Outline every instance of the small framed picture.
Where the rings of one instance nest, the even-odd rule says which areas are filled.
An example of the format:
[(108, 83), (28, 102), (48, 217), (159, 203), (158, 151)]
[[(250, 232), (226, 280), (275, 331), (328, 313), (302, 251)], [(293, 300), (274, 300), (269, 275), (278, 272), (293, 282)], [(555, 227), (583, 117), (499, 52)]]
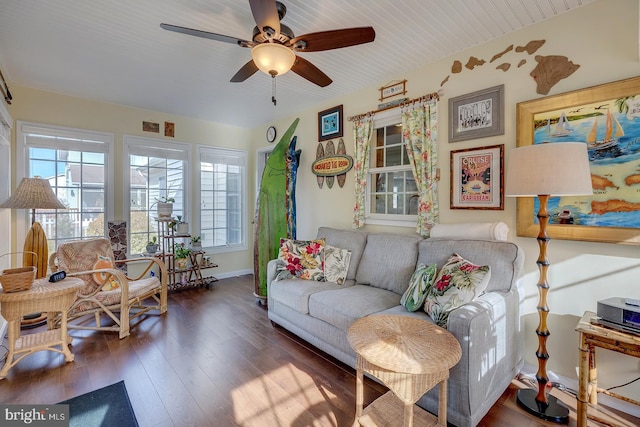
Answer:
[(500, 85), (449, 99), (449, 142), (456, 142), (460, 141), (504, 134), (504, 85)]
[(323, 111), (318, 113), (318, 137), (319, 141), (328, 140), (334, 138), (338, 138), (343, 136), (343, 104)]
[(451, 151), (450, 182), (450, 209), (471, 209), (504, 210), (503, 174), (504, 158), (504, 145), (490, 146)]

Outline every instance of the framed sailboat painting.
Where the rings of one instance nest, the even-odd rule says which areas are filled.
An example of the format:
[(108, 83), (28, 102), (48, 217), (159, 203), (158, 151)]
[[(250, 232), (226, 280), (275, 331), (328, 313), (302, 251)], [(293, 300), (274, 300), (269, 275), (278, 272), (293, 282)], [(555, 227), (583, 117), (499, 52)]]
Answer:
[[(640, 244), (640, 76), (553, 96), (517, 103), (517, 146), (542, 143), (571, 142), (582, 142), (587, 145), (594, 196), (572, 197), (553, 197), (549, 199), (549, 225), (546, 230), (551, 238), (615, 243)], [(537, 198), (518, 198), (517, 234), (521, 236), (536, 237), (539, 231), (536, 215), (539, 206)]]

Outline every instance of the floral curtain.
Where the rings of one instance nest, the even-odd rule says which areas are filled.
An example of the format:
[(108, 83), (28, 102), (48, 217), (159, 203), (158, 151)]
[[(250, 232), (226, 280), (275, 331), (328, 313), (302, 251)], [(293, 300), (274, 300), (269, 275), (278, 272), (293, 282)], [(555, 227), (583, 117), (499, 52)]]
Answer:
[(424, 102), (413, 103), (403, 108), (401, 113), (403, 132), (403, 138), (416, 182), (419, 194), (418, 211), (418, 217), (416, 231), (423, 236), (428, 237), (431, 229), (439, 220), (439, 208), (437, 194), (437, 183), (436, 179), (437, 165), (437, 98), (432, 98)]
[(365, 203), (367, 174), (369, 166), (369, 162), (370, 142), (373, 131), (373, 121), (371, 116), (367, 116), (354, 122), (353, 134), (354, 136), (354, 154), (355, 190), (355, 201), (352, 224), (353, 228), (361, 228), (364, 226), (365, 214)]

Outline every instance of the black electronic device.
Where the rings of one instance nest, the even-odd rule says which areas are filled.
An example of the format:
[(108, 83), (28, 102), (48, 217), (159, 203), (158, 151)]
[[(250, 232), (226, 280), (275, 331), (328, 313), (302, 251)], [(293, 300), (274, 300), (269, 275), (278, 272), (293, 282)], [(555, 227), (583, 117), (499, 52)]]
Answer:
[(640, 302), (636, 299), (620, 297), (611, 297), (597, 302), (597, 310), (598, 322), (606, 326), (621, 330), (640, 334)]
[(64, 271), (58, 271), (58, 272), (51, 274), (51, 276), (49, 278), (49, 282), (57, 282), (62, 280), (65, 279), (66, 275), (66, 272)]

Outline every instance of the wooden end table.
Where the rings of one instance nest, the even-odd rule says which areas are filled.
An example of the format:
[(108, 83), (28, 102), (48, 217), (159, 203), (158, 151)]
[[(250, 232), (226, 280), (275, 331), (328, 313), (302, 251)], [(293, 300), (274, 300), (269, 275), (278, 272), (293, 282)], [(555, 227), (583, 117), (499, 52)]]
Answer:
[[(640, 358), (640, 336), (606, 327), (591, 321), (597, 319), (595, 313), (587, 311), (580, 320), (575, 330), (579, 333), (579, 388), (577, 400), (577, 427), (587, 427), (587, 412), (588, 404), (597, 404), (597, 391), (606, 392), (597, 388), (597, 373), (595, 348), (598, 347), (609, 350)], [(607, 395), (624, 400), (640, 406), (640, 402), (624, 397), (610, 391), (606, 391)], [(598, 422), (597, 418), (591, 417)]]
[[(67, 332), (67, 311), (75, 300), (77, 292), (85, 283), (79, 278), (66, 278), (60, 282), (50, 283), (47, 278), (35, 280), (30, 290), (25, 291), (8, 293), (0, 290), (0, 312), (8, 323), (8, 345), (9, 349), (6, 361), (0, 372), (0, 379), (4, 379), (10, 369), (26, 356), (38, 351), (49, 350), (64, 354), (66, 362), (71, 362), (75, 359), (68, 347), (71, 340)], [(35, 312), (50, 313), (48, 318), (52, 319), (57, 311), (62, 314), (60, 328), (20, 336), (20, 330), (22, 316)]]
[[(457, 364), (461, 357), (461, 348), (454, 336), (444, 329), (424, 320), (406, 316), (382, 315), (372, 315), (356, 320), (349, 329), (347, 336), (350, 344), (357, 354), (356, 363), (356, 409), (355, 426), (403, 425), (408, 427), (414, 424), (421, 426), (446, 426), (447, 398), (447, 382), (450, 368)], [(363, 372), (367, 372), (381, 381), (390, 391), (363, 409)], [(437, 418), (415, 405), (425, 392), (432, 388), (439, 383), (439, 405)]]

